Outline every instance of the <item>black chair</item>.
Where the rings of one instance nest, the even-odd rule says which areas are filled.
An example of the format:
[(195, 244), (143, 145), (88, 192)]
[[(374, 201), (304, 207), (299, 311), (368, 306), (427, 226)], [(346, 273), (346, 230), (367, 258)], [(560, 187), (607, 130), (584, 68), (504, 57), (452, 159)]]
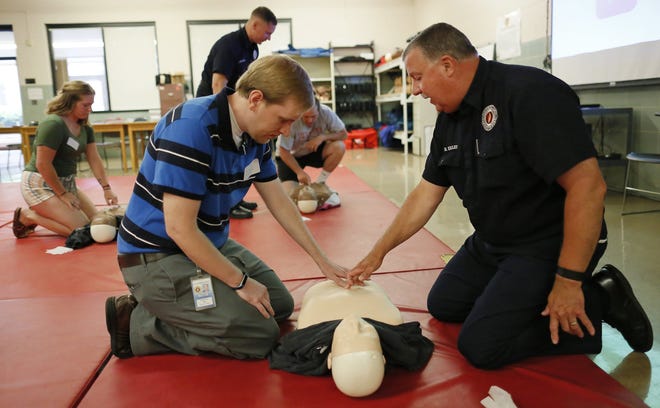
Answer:
[[(100, 154), (104, 160), (106, 170), (108, 170), (109, 166), (107, 150), (116, 148), (121, 149), (121, 144), (120, 137), (107, 137), (105, 132), (99, 132), (95, 133), (96, 141), (96, 147)], [(90, 170), (87, 168), (83, 168), (79, 165), (85, 160), (85, 155), (83, 152), (78, 158), (78, 172), (85, 172)]]
[(119, 137), (106, 137), (106, 133), (100, 133), (101, 137), (101, 140), (96, 142), (96, 146), (99, 151), (102, 155), (104, 159), (106, 169), (108, 169), (108, 165), (107, 150), (115, 148), (121, 148), (121, 141)]

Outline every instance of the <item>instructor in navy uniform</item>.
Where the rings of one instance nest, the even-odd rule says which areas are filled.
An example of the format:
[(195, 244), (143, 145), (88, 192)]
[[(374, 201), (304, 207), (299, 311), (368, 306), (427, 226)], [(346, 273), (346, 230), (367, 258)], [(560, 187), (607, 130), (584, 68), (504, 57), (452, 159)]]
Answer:
[(250, 64), (258, 58), (259, 54), (258, 45), (270, 39), (276, 28), (277, 20), (273, 12), (265, 7), (258, 7), (252, 11), (250, 18), (240, 29), (222, 36), (212, 47), (206, 61), (201, 75), (202, 77), (196, 93), (196, 97), (205, 96), (218, 93), (226, 86), (234, 89), (238, 79), (247, 69)]
[(622, 273), (609, 264), (591, 275), (606, 247), (607, 233), (603, 217), (606, 186), (600, 171), (592, 141), (588, 138), (576, 95), (567, 84), (540, 69), (497, 63), (481, 58), (465, 35), (449, 24), (439, 23), (427, 28), (412, 40), (403, 54), (406, 69), (412, 79), (413, 93), (429, 99), (439, 113), (429, 154), (421, 181), (407, 198), (397, 216), (366, 257), (349, 272), (349, 282), (358, 285), (378, 269), (387, 253), (422, 228), (442, 201), (448, 189), (453, 186), (466, 208), (475, 230), (441, 272), (430, 290), (427, 301), (429, 311), (438, 320), (463, 324), (458, 341), (458, 349), (474, 365), (481, 368), (497, 368), (531, 356), (601, 352), (601, 321), (617, 328), (635, 351), (649, 351), (653, 342), (652, 330), (647, 317)]

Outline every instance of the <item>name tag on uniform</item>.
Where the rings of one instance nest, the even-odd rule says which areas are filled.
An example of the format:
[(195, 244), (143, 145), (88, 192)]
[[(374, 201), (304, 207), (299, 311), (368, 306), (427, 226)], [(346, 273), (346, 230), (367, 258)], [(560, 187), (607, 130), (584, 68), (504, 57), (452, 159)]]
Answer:
[(198, 270), (198, 275), (191, 277), (191, 287), (196, 311), (212, 308), (216, 306), (211, 277), (209, 275)]
[(71, 137), (69, 137), (67, 141), (67, 145), (77, 151), (80, 145), (80, 144), (78, 141)]
[(244, 180), (248, 180), (260, 172), (260, 165), (259, 160), (255, 158), (245, 169), (244, 174)]

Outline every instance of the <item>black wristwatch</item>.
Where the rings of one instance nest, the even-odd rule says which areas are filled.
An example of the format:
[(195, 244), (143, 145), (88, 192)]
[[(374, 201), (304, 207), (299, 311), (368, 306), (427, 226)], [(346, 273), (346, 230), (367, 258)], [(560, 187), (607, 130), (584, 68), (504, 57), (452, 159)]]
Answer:
[(242, 289), (245, 285), (248, 279), (248, 275), (244, 272), (243, 273), (243, 277), (241, 281), (238, 286), (233, 287), (229, 287), (234, 290), (238, 290)]
[(585, 280), (587, 276), (588, 275), (584, 272), (579, 272), (571, 270), (558, 266), (556, 272), (556, 274), (567, 279), (568, 279), (581, 282)]

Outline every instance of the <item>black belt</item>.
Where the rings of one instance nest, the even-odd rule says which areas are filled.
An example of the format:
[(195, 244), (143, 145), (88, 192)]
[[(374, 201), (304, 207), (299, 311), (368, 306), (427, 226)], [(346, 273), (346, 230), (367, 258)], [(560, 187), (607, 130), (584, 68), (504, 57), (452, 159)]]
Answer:
[(120, 268), (126, 268), (141, 265), (145, 265), (152, 262), (155, 262), (171, 255), (173, 255), (173, 253), (156, 252), (158, 253), (140, 253), (120, 254), (119, 253), (117, 257)]

